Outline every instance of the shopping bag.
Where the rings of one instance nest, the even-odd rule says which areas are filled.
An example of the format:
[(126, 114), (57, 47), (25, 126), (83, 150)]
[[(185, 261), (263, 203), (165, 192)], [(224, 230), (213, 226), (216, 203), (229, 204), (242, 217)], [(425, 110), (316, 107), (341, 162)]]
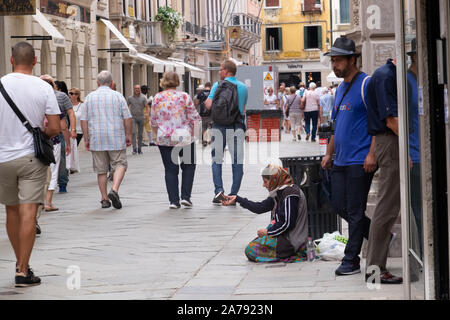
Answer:
[(336, 260), (341, 261), (344, 257), (344, 253), (346, 245), (348, 240), (344, 237), (337, 231), (331, 234), (329, 233), (325, 233), (322, 238), (314, 241), (318, 254), (319, 258), (323, 260), (330, 261)]
[(80, 172), (79, 159), (77, 141), (78, 140), (70, 138), (71, 148), (71, 153), (67, 156), (66, 157), (66, 168), (72, 172), (72, 173), (76, 172)]

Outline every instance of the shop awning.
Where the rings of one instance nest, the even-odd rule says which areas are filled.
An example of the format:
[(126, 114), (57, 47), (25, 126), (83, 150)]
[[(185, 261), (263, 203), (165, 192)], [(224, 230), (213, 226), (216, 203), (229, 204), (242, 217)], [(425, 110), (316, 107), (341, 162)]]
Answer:
[(181, 66), (188, 69), (190, 71), (191, 75), (191, 77), (196, 78), (202, 79), (206, 79), (206, 72), (203, 70), (197, 67), (184, 62), (180, 60), (177, 60), (171, 59), (172, 62)]
[(129, 54), (135, 56), (137, 55), (137, 51), (133, 45), (124, 37), (121, 33), (111, 22), (111, 21), (101, 18), (100, 20), (104, 23), (111, 32), (129, 49)]
[(40, 9), (36, 9), (36, 14), (32, 16), (47, 33), (52, 37), (53, 43), (55, 46), (60, 47), (64, 47), (65, 45), (65, 38), (39, 10)]
[(147, 54), (139, 53), (136, 55), (141, 59), (147, 61), (145, 62), (150, 62), (153, 66), (153, 72), (159, 73), (163, 73), (165, 69), (166, 63), (163, 61), (153, 56)]
[(340, 83), (344, 81), (344, 79), (343, 78), (339, 78), (334, 74), (336, 73), (332, 72), (327, 76), (327, 81), (330, 83)]

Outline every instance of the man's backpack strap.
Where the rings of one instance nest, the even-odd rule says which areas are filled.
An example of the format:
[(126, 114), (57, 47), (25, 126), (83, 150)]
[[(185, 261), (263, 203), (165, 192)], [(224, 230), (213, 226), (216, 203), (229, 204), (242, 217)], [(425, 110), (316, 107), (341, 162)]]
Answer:
[(367, 81), (368, 80), (372, 77), (369, 76), (366, 76), (362, 83), (361, 90), (361, 94), (362, 100), (367, 110), (367, 104), (365, 100), (365, 96), (364, 91), (365, 85)]

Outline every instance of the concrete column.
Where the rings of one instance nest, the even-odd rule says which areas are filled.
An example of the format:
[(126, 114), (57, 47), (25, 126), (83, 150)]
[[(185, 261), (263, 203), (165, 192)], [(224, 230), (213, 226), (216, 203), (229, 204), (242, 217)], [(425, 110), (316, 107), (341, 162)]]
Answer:
[(111, 60), (111, 71), (113, 79), (116, 84), (117, 90), (119, 92), (124, 92), (123, 83), (122, 78), (123, 80), (122, 69), (122, 61), (121, 57), (113, 57)]
[(133, 71), (134, 67), (134, 63), (127, 63), (125, 64), (124, 77), (124, 84), (125, 86), (124, 91), (123, 93), (125, 97), (132, 95), (133, 91), (133, 85), (134, 73)]

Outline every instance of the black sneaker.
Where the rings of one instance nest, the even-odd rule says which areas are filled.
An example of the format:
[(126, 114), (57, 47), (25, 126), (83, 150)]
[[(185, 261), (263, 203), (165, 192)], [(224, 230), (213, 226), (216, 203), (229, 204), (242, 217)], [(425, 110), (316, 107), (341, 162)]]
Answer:
[(27, 274), (17, 272), (18, 270), (16, 269), (15, 283), (15, 287), (26, 287), (38, 285), (42, 282), (40, 278), (35, 276), (31, 268), (28, 268)]
[(340, 266), (335, 270), (335, 274), (339, 276), (350, 275), (356, 274), (361, 272), (359, 263), (357, 264), (353, 264), (345, 261), (343, 262), (342, 262)]
[(111, 206), (111, 202), (108, 200), (101, 200), (101, 207), (104, 208), (110, 208)]
[(181, 201), (181, 205), (182, 205), (189, 208), (193, 206), (192, 201), (191, 203), (190, 199), (182, 199)]
[(41, 229), (39, 225), (38, 224), (37, 222), (36, 224), (36, 235), (40, 235), (41, 233)]
[(122, 204), (119, 197), (118, 193), (111, 189), (109, 193), (108, 192), (108, 197), (111, 201), (114, 208), (119, 209), (123, 208), (122, 207)]

